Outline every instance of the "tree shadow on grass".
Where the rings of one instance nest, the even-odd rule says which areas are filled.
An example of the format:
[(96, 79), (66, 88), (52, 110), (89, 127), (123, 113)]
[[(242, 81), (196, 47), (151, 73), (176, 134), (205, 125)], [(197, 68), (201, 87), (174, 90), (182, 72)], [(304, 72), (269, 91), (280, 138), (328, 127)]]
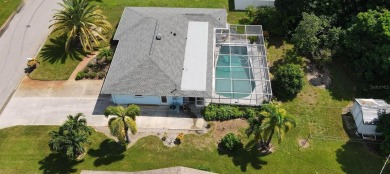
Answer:
[[(341, 165), (341, 169), (348, 174), (363, 173), (379, 173), (385, 161), (385, 157), (376, 156), (373, 152), (369, 152), (371, 148), (370, 146), (379, 146), (379, 144), (368, 143), (365, 145), (362, 143), (353, 142), (349, 141), (340, 148), (336, 150), (337, 162)], [(390, 167), (386, 166), (386, 167), (383, 173), (390, 173)]]
[(106, 139), (100, 144), (99, 149), (90, 149), (88, 152), (89, 155), (93, 157), (97, 157), (97, 158), (94, 162), (94, 166), (108, 165), (114, 162), (124, 159), (125, 155), (123, 154), (126, 150), (126, 146), (124, 145), (119, 144), (113, 140), (111, 139)]
[(51, 153), (51, 154), (38, 162), (40, 165), (39, 171), (40, 170), (42, 170), (42, 173), (72, 173), (78, 171), (74, 167), (78, 164), (83, 162), (83, 160), (77, 161), (73, 160), (69, 160), (61, 156), (60, 154), (56, 153)]
[(218, 151), (219, 155), (227, 155), (227, 156), (232, 158), (232, 161), (235, 166), (240, 166), (240, 168), (242, 172), (246, 172), (247, 170), (248, 165), (251, 165), (253, 168), (258, 170), (262, 168), (262, 166), (267, 164), (267, 162), (263, 160), (260, 159), (261, 157), (266, 155), (261, 154), (259, 150), (254, 146), (255, 142), (251, 141), (244, 147), (240, 147), (234, 151), (232, 152), (226, 151), (221, 148), (218, 148)]
[(282, 87), (278, 87), (280, 86), (277, 81), (273, 80), (271, 80), (271, 85), (273, 89), (273, 95), (274, 99), (276, 99), (278, 101), (286, 102), (294, 100), (297, 96), (297, 94), (287, 94), (283, 88)]
[(49, 40), (51, 43), (44, 46), (41, 51), (40, 54), (44, 61), (47, 61), (52, 64), (55, 63), (59, 62), (63, 65), (68, 57), (74, 60), (82, 60), (79, 56), (86, 54), (86, 53), (82, 51), (83, 50), (76, 46), (71, 46), (69, 51), (67, 54), (65, 51), (66, 36), (60, 36), (56, 38), (50, 38)]
[(341, 63), (331, 63), (328, 67), (331, 79), (331, 83), (329, 89), (333, 98), (333, 99), (341, 101), (342, 100), (351, 100), (355, 97), (357, 90), (358, 86), (355, 82), (352, 72), (349, 72), (347, 68)]
[(268, 40), (267, 38), (268, 42), (267, 48), (270, 48), (271, 46), (275, 46), (276, 50), (277, 49), (284, 45), (283, 40), (284, 40), (283, 37), (270, 37)]
[(235, 9), (235, 7), (234, 0), (228, 0), (229, 11), (234, 11)]

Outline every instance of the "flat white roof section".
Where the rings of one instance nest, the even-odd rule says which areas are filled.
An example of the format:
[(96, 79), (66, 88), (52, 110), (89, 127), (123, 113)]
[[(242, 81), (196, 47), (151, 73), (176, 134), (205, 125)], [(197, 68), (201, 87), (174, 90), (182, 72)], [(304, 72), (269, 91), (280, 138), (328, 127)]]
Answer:
[(185, 50), (185, 55), (183, 69), (181, 84), (181, 90), (202, 91), (206, 91), (207, 64), (208, 30), (208, 22), (194, 22), (190, 21), (188, 24), (187, 38)]

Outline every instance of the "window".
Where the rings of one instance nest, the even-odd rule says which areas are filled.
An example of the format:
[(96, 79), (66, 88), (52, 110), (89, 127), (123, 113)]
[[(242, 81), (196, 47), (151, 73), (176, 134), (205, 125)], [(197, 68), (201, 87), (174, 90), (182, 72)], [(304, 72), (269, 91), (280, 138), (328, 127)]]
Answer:
[(196, 100), (196, 105), (199, 106), (204, 106), (204, 98), (197, 97)]
[(167, 97), (165, 96), (161, 96), (161, 103), (162, 103), (166, 104), (167, 102)]

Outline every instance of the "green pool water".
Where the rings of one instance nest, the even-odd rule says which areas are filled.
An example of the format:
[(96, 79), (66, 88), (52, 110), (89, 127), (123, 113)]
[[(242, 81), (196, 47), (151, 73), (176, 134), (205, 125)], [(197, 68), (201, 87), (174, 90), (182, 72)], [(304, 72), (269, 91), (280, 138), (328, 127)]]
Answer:
[[(255, 87), (255, 83), (252, 79), (253, 79), (253, 74), (250, 68), (243, 68), (246, 67), (251, 67), (250, 63), (247, 57), (247, 48), (242, 46), (222, 46), (220, 50), (220, 54), (229, 54), (231, 50), (231, 57), (228, 55), (219, 55), (218, 57), (216, 71), (215, 90), (217, 94), (227, 97), (237, 99), (246, 97), (251, 94), (240, 94), (243, 93), (251, 93)], [(218, 78), (229, 78), (227, 79), (216, 79)], [(224, 92), (234, 92), (232, 93), (222, 93)]]

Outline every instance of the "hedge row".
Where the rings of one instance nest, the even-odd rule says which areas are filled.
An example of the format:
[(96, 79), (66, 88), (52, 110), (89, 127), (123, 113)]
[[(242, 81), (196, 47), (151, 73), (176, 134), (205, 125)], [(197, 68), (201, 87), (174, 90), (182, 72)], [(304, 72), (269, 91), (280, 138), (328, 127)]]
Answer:
[(212, 121), (217, 120), (219, 121), (232, 119), (239, 118), (247, 118), (251, 117), (255, 115), (257, 111), (254, 108), (250, 107), (241, 107), (228, 105), (224, 105), (210, 104), (205, 108), (204, 115), (204, 119), (208, 121)]

